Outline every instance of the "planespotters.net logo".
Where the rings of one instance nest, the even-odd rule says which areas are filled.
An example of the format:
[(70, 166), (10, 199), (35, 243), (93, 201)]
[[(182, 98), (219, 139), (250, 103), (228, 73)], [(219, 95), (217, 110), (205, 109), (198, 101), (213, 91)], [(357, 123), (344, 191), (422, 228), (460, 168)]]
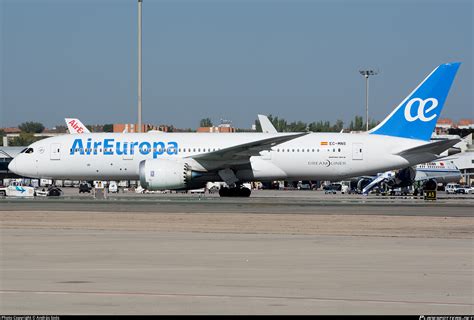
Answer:
[(474, 320), (474, 316), (470, 315), (469, 316), (457, 315), (452, 315), (446, 316), (436, 315), (428, 316), (420, 315), (419, 318), (419, 320)]

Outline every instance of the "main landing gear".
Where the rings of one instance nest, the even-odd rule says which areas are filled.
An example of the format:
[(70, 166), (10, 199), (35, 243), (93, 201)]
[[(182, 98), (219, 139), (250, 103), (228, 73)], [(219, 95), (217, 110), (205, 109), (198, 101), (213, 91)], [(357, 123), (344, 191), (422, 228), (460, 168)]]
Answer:
[(226, 187), (221, 187), (219, 191), (220, 198), (221, 197), (249, 197), (251, 193), (251, 190), (247, 188), (239, 186), (238, 186), (230, 188)]

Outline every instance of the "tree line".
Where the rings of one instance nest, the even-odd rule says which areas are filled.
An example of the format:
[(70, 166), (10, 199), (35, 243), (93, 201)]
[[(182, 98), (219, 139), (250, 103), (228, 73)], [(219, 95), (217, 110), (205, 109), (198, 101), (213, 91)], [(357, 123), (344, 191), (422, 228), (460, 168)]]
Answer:
[[(338, 120), (333, 124), (329, 121), (315, 121), (308, 123), (301, 121), (297, 121), (289, 122), (283, 118), (279, 118), (278, 116), (269, 115), (268, 117), (270, 121), (274, 126), (278, 132), (303, 132), (307, 131), (314, 132), (339, 132), (344, 129), (344, 123), (342, 120)], [(36, 141), (43, 139), (45, 137), (35, 137), (35, 134), (43, 132), (45, 128), (42, 123), (29, 121), (21, 124), (18, 127), (21, 131), (18, 137), (12, 138), (9, 142), (9, 146), (26, 146)], [(354, 120), (351, 121), (347, 129), (351, 131), (365, 131), (365, 123), (362, 116), (355, 116)], [(213, 125), (211, 118), (202, 118), (198, 124), (202, 127), (212, 127)], [(113, 132), (113, 124), (106, 124), (102, 126), (102, 132)], [(63, 125), (56, 127), (58, 133), (67, 133), (67, 127)], [(260, 123), (257, 119), (255, 122), (257, 132), (262, 132)], [(369, 121), (369, 129), (374, 127), (379, 123), (374, 120)], [(5, 132), (0, 129), (0, 145), (3, 145), (3, 136), (5, 136)], [(86, 127), (92, 132), (96, 131), (98, 126), (93, 126), (87, 125)], [(190, 132), (195, 131), (190, 129), (185, 130), (180, 130), (181, 132), (185, 131)], [(249, 131), (247, 130), (236, 130), (239, 131)]]
[[(362, 116), (355, 116), (354, 120), (351, 121), (348, 128), (344, 128), (344, 123), (342, 120), (338, 120), (333, 124), (329, 121), (315, 121), (308, 123), (301, 121), (297, 121), (289, 122), (282, 118), (276, 117), (278, 116), (269, 115), (268, 118), (278, 132), (303, 132), (307, 131), (314, 132), (340, 132), (344, 129), (348, 129), (350, 131), (366, 131), (366, 124), (364, 121)], [(262, 129), (259, 120), (255, 120), (256, 132), (262, 132)], [(375, 127), (379, 122), (370, 119), (369, 124), (369, 129)]]

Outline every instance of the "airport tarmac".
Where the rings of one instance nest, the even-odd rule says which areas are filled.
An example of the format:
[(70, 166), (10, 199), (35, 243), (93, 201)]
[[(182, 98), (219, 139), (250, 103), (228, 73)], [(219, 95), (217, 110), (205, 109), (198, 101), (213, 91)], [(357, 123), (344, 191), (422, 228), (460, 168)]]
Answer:
[(439, 314), (472, 314), (474, 310), (474, 216), (471, 197), (446, 198), (433, 202), (407, 198), (346, 197), (294, 191), (285, 193), (261, 191), (246, 199), (223, 199), (212, 196), (163, 194), (149, 195), (115, 195), (107, 200), (91, 199), (88, 195), (79, 197), (72, 193), (60, 198), (0, 199), (0, 313), (5, 314)]

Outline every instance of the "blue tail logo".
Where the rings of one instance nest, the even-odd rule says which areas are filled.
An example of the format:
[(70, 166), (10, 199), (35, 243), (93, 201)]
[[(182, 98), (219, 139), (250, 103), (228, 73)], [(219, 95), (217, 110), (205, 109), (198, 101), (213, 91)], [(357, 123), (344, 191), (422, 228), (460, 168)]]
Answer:
[(444, 104), (460, 63), (450, 63), (441, 65), (434, 70), (432, 72), (412, 93), (405, 98), (395, 110), (376, 127), (368, 133), (415, 139), (429, 141)]
[[(412, 98), (406, 105), (404, 114), (407, 121), (411, 122), (415, 121), (419, 119), (420, 121), (427, 122), (433, 120), (438, 115), (435, 113), (428, 117), (426, 117), (426, 114), (435, 109), (438, 105), (438, 100), (434, 98), (430, 98), (423, 100), (419, 98)], [(419, 104), (417, 112), (415, 116), (412, 116), (412, 110), (411, 112), (412, 105), (416, 103), (417, 101)], [(432, 103), (427, 109), (426, 106), (430, 102)]]

